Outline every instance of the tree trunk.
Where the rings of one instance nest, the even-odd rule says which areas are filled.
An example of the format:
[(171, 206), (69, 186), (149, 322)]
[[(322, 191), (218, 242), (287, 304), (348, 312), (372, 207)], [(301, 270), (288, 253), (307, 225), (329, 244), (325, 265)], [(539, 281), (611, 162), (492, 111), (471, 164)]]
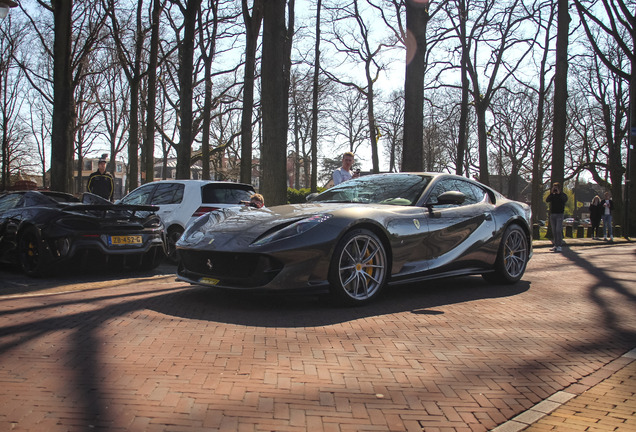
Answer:
[(407, 53), (405, 84), (405, 110), (403, 140), (403, 154), (401, 171), (422, 171), (424, 166), (423, 155), (423, 106), (424, 102), (423, 83), (425, 71), (426, 37), (426, 31), (428, 19), (428, 3), (422, 3), (411, 0), (406, 0), (406, 7), (407, 37), (406, 35)]
[(263, 128), (263, 141), (261, 151), (261, 192), (264, 196), (268, 205), (286, 204), (287, 177), (286, 172), (286, 156), (288, 121), (287, 104), (288, 87), (286, 89), (286, 37), (288, 37), (285, 26), (285, 0), (270, 0), (264, 4), (263, 27), (262, 82), (266, 84), (262, 86)]
[(320, 31), (321, 17), (322, 0), (317, 0), (316, 33), (314, 60), (313, 87), (312, 90), (312, 118), (311, 141), (311, 192), (313, 193), (317, 192), (318, 157), (317, 143), (318, 139), (318, 109), (319, 87), (320, 52), (320, 45), (321, 35)]
[(51, 189), (56, 191), (71, 192), (72, 188), (71, 182), (72, 172), (74, 103), (70, 60), (71, 56), (71, 50), (72, 0), (52, 0), (55, 36), (54, 45), (54, 94), (51, 139)]
[(146, 181), (154, 181), (154, 147), (155, 127), (157, 84), (158, 50), (159, 50), (159, 33), (160, 17), (163, 7), (161, 0), (153, 0), (150, 46), (150, 51), (148, 69), (148, 82), (146, 122), (146, 131), (144, 143), (145, 155), (146, 155), (145, 164)]
[(553, 182), (563, 183), (564, 179), (565, 148), (567, 121), (567, 97), (568, 53), (568, 39), (570, 16), (568, 10), (568, 0), (558, 0), (558, 20), (557, 35), (556, 58), (555, 77), (553, 135), (552, 152), (552, 170), (551, 177)]
[(247, 0), (242, 0), (243, 14), (246, 32), (246, 46), (245, 53), (246, 57), (244, 75), (243, 98), (243, 102), (241, 124), (241, 152), (240, 175), (240, 181), (248, 184), (252, 182), (252, 142), (253, 138), (252, 127), (252, 122), (254, 102), (254, 92), (255, 70), (257, 43), (261, 25), (263, 18), (263, 0), (254, 0), (252, 11), (252, 15), (250, 18)]
[(459, 5), (460, 39), (462, 56), (461, 57), (461, 76), (462, 96), (460, 108), (460, 113), (457, 154), (456, 167), (456, 175), (468, 174), (468, 167), (464, 168), (464, 159), (467, 149), (468, 109), (469, 87), (468, 72), (467, 70), (469, 58), (469, 50), (467, 44), (467, 36), (466, 21), (468, 17), (468, 13), (466, 9), (465, 0), (460, 0)]
[(181, 115), (180, 134), (180, 141), (177, 147), (177, 156), (176, 179), (191, 179), (191, 174), (190, 170), (191, 162), (192, 144), (194, 140), (195, 132), (193, 129), (193, 108), (192, 104), (193, 92), (193, 70), (194, 44), (195, 28), (197, 20), (197, 14), (200, 8), (201, 0), (188, 0), (184, 12), (184, 35), (179, 50), (179, 67), (180, 102), (179, 106)]
[[(634, 184), (634, 177), (636, 174), (636, 154), (635, 150), (636, 144), (636, 55), (631, 55), (631, 70), (629, 87), (629, 117), (628, 122), (630, 127), (628, 131), (627, 168), (627, 179), (626, 200), (625, 204), (627, 209), (625, 225), (626, 233), (632, 237), (636, 236), (636, 188)], [(632, 38), (633, 48), (632, 53), (636, 53), (636, 26), (632, 26)]]
[(474, 91), (475, 107), (477, 118), (477, 122), (479, 162), (479, 181), (486, 185), (490, 185), (489, 178), (488, 146), (488, 137), (486, 127), (486, 112), (489, 102), (481, 98), (479, 91)]
[(551, 35), (549, 29), (554, 18), (554, 8), (552, 7), (545, 37), (539, 77), (539, 85), (537, 107), (537, 114), (535, 130), (535, 141), (532, 168), (532, 191), (531, 195), (532, 221), (537, 222), (546, 218), (545, 211), (546, 208), (543, 199), (543, 193), (544, 189), (543, 180), (543, 157), (542, 159), (544, 133), (546, 85), (545, 73), (547, 65)]

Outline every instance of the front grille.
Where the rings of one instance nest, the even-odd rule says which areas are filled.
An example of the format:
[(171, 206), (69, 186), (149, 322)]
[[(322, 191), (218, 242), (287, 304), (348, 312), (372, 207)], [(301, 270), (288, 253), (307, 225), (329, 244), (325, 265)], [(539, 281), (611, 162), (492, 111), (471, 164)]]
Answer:
[(217, 278), (225, 285), (248, 287), (263, 286), (270, 282), (282, 269), (283, 265), (277, 260), (267, 255), (243, 253), (179, 250), (180, 261), (182, 269), (193, 276)]

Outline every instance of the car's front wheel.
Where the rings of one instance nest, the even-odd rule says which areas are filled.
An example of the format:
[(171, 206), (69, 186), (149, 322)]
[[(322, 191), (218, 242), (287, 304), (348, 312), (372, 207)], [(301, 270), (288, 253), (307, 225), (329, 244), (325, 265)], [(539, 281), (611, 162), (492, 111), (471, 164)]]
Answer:
[(386, 283), (388, 272), (388, 263), (386, 251), (378, 236), (366, 229), (356, 229), (348, 233), (341, 239), (336, 248), (332, 259), (329, 274), (329, 278), (332, 294), (338, 300), (350, 305), (357, 305), (366, 303), (377, 297)]
[(36, 228), (31, 226), (24, 229), (24, 231), (19, 235), (17, 248), (19, 263), (24, 273), (32, 277), (39, 277), (43, 275), (47, 269), (46, 251), (39, 232)]
[(511, 284), (516, 282), (521, 279), (525, 271), (529, 258), (528, 240), (526, 234), (520, 226), (516, 225), (510, 225), (503, 234), (497, 258), (495, 263), (494, 272), (483, 274), (484, 279), (490, 282), (498, 283)]

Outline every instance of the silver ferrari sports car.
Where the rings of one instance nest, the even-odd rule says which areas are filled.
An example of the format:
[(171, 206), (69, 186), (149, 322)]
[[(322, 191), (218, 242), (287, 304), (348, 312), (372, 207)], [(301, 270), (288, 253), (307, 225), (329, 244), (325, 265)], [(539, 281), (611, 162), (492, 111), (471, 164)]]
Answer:
[(241, 290), (302, 290), (313, 293), (328, 292), (344, 304), (363, 304), (377, 297), (386, 286), (449, 276), (477, 274), (494, 283), (513, 284), (522, 277), (532, 253), (531, 232), (531, 211), (528, 205), (508, 199), (494, 190), (475, 181), (455, 175), (434, 173), (391, 173), (365, 176), (347, 181), (310, 198), (307, 203), (256, 209), (248, 207), (215, 211), (202, 216), (189, 226), (177, 244), (179, 279), (193, 284)]

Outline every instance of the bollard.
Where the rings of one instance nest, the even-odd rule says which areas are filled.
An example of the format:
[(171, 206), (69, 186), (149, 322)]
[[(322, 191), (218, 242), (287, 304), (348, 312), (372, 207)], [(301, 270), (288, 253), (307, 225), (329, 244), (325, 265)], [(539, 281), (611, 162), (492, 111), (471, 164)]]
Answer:
[(573, 227), (569, 225), (565, 227), (565, 237), (572, 238), (573, 238)]
[(537, 224), (533, 224), (532, 229), (532, 236), (533, 240), (539, 240), (540, 238), (540, 226)]
[(577, 229), (577, 238), (584, 238), (585, 236), (585, 230), (583, 226), (579, 226)]

